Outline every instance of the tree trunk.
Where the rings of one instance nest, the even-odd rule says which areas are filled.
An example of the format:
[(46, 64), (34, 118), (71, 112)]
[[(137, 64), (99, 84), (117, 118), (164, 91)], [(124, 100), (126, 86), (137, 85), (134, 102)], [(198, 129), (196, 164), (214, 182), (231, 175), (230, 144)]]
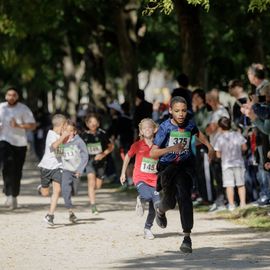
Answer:
[(80, 83), (85, 71), (85, 62), (82, 60), (78, 66), (75, 66), (75, 65), (72, 58), (71, 49), (68, 42), (68, 40), (66, 37), (66, 46), (64, 49), (66, 53), (66, 56), (64, 56), (63, 61), (63, 68), (65, 79), (65, 88), (66, 92), (65, 95), (67, 99), (67, 111), (70, 116), (75, 119), (75, 117), (79, 100), (78, 101)]
[(139, 6), (138, 1), (134, 0), (130, 0), (124, 5), (118, 4), (113, 4), (114, 13), (113, 17), (116, 28), (116, 32), (118, 40), (119, 46), (119, 51), (121, 59), (122, 64), (121, 69), (123, 84), (123, 88), (126, 96), (132, 107), (134, 107), (135, 99), (135, 95), (138, 88), (137, 60), (136, 50), (137, 46), (138, 38), (136, 30), (137, 22), (137, 13)]
[(178, 23), (180, 31), (180, 39), (182, 50), (182, 71), (189, 77), (191, 85), (204, 85), (204, 66), (205, 62), (203, 50), (202, 29), (199, 16), (199, 8), (192, 5), (188, 4), (186, 0), (174, 0), (175, 8), (178, 19)]
[(106, 98), (109, 94), (106, 88), (105, 72), (104, 65), (104, 59), (103, 54), (97, 42), (92, 42), (94, 43), (89, 44), (88, 49), (86, 53), (84, 58), (85, 58), (87, 77), (87, 81), (89, 82), (89, 87), (92, 91), (89, 91), (89, 100), (95, 104), (98, 108), (102, 108), (105, 109), (106, 107), (107, 100)]

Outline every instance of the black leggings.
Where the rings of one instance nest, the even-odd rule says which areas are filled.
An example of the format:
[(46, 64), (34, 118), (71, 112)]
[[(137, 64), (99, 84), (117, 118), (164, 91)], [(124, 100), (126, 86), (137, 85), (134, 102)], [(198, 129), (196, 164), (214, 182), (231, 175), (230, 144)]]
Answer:
[(161, 200), (159, 208), (161, 212), (165, 212), (170, 209), (174, 208), (177, 201), (178, 205), (182, 227), (184, 233), (190, 233), (194, 223), (193, 218), (193, 206), (191, 196), (192, 185), (193, 185), (191, 174), (189, 171), (189, 168), (184, 165), (171, 164), (167, 166), (163, 167), (159, 173), (159, 180), (162, 187)]
[(1, 156), (0, 161), (2, 164), (2, 171), (4, 184), (3, 191), (6, 196), (10, 196), (16, 197), (19, 195), (20, 191), (20, 186), (22, 175), (22, 171), (25, 159), (27, 148), (26, 146), (18, 147), (19, 146), (14, 146), (5, 141), (0, 141), (0, 148)]

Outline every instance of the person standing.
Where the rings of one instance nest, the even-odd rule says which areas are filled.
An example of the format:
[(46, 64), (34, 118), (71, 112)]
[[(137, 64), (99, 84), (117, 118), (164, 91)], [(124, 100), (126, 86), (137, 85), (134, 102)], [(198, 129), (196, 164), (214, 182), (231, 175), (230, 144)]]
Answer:
[(18, 91), (13, 86), (6, 91), (5, 102), (0, 103), (0, 153), (0, 163), (2, 163), (2, 171), (4, 184), (3, 191), (7, 198), (6, 199), (5, 205), (13, 209), (17, 208), (17, 197), (20, 192), (20, 186), (22, 175), (22, 171), (25, 159), (27, 148), (27, 143), (26, 130), (34, 130), (36, 127), (36, 123), (33, 114), (30, 109), (19, 101), (19, 96)]

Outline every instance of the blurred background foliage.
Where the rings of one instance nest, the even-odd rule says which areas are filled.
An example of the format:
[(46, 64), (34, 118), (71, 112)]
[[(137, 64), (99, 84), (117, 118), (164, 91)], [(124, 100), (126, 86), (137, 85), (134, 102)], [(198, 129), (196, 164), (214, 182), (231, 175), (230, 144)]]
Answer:
[(103, 109), (107, 103), (118, 98), (119, 92), (134, 105), (134, 96), (138, 86), (138, 74), (142, 71), (163, 70), (175, 77), (179, 72), (185, 72), (190, 78), (192, 85), (201, 87), (207, 90), (213, 87), (225, 89), (228, 81), (233, 78), (240, 78), (246, 81), (246, 69), (252, 62), (260, 62), (269, 66), (270, 58), (270, 15), (267, 11), (270, 0), (236, 0), (232, 1), (202, 0), (68, 0), (20, 0), (0, 0), (0, 87), (2, 101), (6, 86), (15, 85), (21, 90), (26, 103), (36, 110), (41, 108), (52, 111), (60, 110), (74, 114), (82, 97), (87, 95), (88, 101)]

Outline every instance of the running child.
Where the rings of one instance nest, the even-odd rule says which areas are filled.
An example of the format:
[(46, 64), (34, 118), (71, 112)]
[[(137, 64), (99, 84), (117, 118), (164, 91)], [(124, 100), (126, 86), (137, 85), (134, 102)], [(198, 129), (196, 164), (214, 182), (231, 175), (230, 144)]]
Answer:
[(194, 160), (191, 148), (191, 137), (196, 135), (200, 142), (204, 144), (208, 149), (208, 155), (210, 159), (214, 156), (214, 150), (206, 138), (198, 129), (194, 122), (187, 118), (187, 104), (184, 98), (177, 96), (171, 99), (169, 112), (172, 116), (161, 124), (154, 139), (154, 144), (150, 152), (150, 157), (155, 158), (159, 158), (157, 169), (158, 169), (158, 182), (157, 191), (163, 190), (162, 191), (160, 204), (156, 211), (156, 222), (161, 228), (165, 228), (167, 225), (166, 211), (175, 207), (177, 200), (179, 208), (180, 216), (184, 237), (180, 250), (185, 253), (192, 253), (192, 244), (190, 236), (193, 225), (193, 206), (191, 196), (192, 184), (192, 175), (194, 172)]
[(77, 222), (77, 218), (73, 212), (73, 207), (71, 199), (72, 193), (72, 189), (74, 185), (74, 181), (75, 181), (81, 176), (88, 161), (88, 154), (86, 146), (82, 139), (77, 135), (77, 131), (76, 124), (70, 120), (67, 120), (64, 129), (64, 134), (68, 136), (61, 143), (60, 140), (57, 146), (61, 148), (61, 157), (63, 166), (62, 183), (61, 188), (62, 186), (62, 195), (64, 199), (65, 205), (69, 212), (69, 220), (73, 223)]
[(245, 180), (244, 176), (245, 172), (245, 166), (243, 157), (242, 152), (247, 150), (246, 139), (238, 132), (231, 130), (231, 122), (229, 118), (225, 117), (221, 117), (218, 122), (219, 127), (221, 128), (221, 132), (214, 145), (216, 152), (217, 157), (221, 158), (223, 181), (223, 185), (226, 189), (227, 198), (229, 203), (228, 208), (229, 211), (233, 211), (236, 207), (234, 201), (234, 189), (236, 185), (237, 189), (240, 201), (240, 207), (245, 207), (246, 203), (246, 197)]
[(132, 144), (128, 152), (125, 156), (122, 168), (120, 179), (122, 186), (126, 180), (126, 173), (128, 165), (132, 157), (135, 156), (135, 166), (133, 172), (133, 181), (136, 187), (139, 194), (137, 200), (136, 211), (138, 215), (142, 216), (144, 211), (144, 206), (146, 202), (149, 202), (149, 210), (147, 218), (145, 223), (144, 230), (144, 238), (151, 240), (155, 238), (151, 231), (155, 217), (156, 213), (156, 209), (160, 201), (159, 193), (156, 191), (157, 177), (156, 172), (157, 159), (150, 158), (149, 154), (153, 144), (154, 135), (157, 130), (157, 125), (152, 119), (148, 118), (143, 118), (139, 124), (139, 130), (140, 140)]
[(53, 129), (49, 130), (46, 138), (45, 151), (41, 161), (38, 165), (40, 169), (41, 175), (41, 184), (38, 188), (39, 192), (42, 196), (49, 196), (49, 189), (51, 182), (53, 191), (52, 193), (50, 207), (48, 212), (44, 219), (45, 222), (52, 226), (54, 225), (54, 214), (57, 204), (59, 198), (61, 193), (62, 167), (61, 157), (59, 155), (57, 146), (57, 142), (63, 142), (66, 136), (65, 134), (60, 135), (62, 131), (63, 127), (66, 122), (66, 116), (59, 114), (53, 115), (52, 121)]
[(114, 148), (108, 137), (106, 132), (100, 128), (100, 121), (98, 115), (93, 113), (89, 113), (85, 118), (85, 122), (87, 129), (86, 131), (82, 133), (81, 138), (86, 144), (89, 156), (89, 160), (86, 169), (87, 176), (88, 182), (88, 195), (91, 206), (92, 213), (96, 215), (99, 213), (96, 206), (96, 189), (100, 189), (102, 185), (103, 180), (105, 176), (106, 162), (106, 156), (112, 152)]

